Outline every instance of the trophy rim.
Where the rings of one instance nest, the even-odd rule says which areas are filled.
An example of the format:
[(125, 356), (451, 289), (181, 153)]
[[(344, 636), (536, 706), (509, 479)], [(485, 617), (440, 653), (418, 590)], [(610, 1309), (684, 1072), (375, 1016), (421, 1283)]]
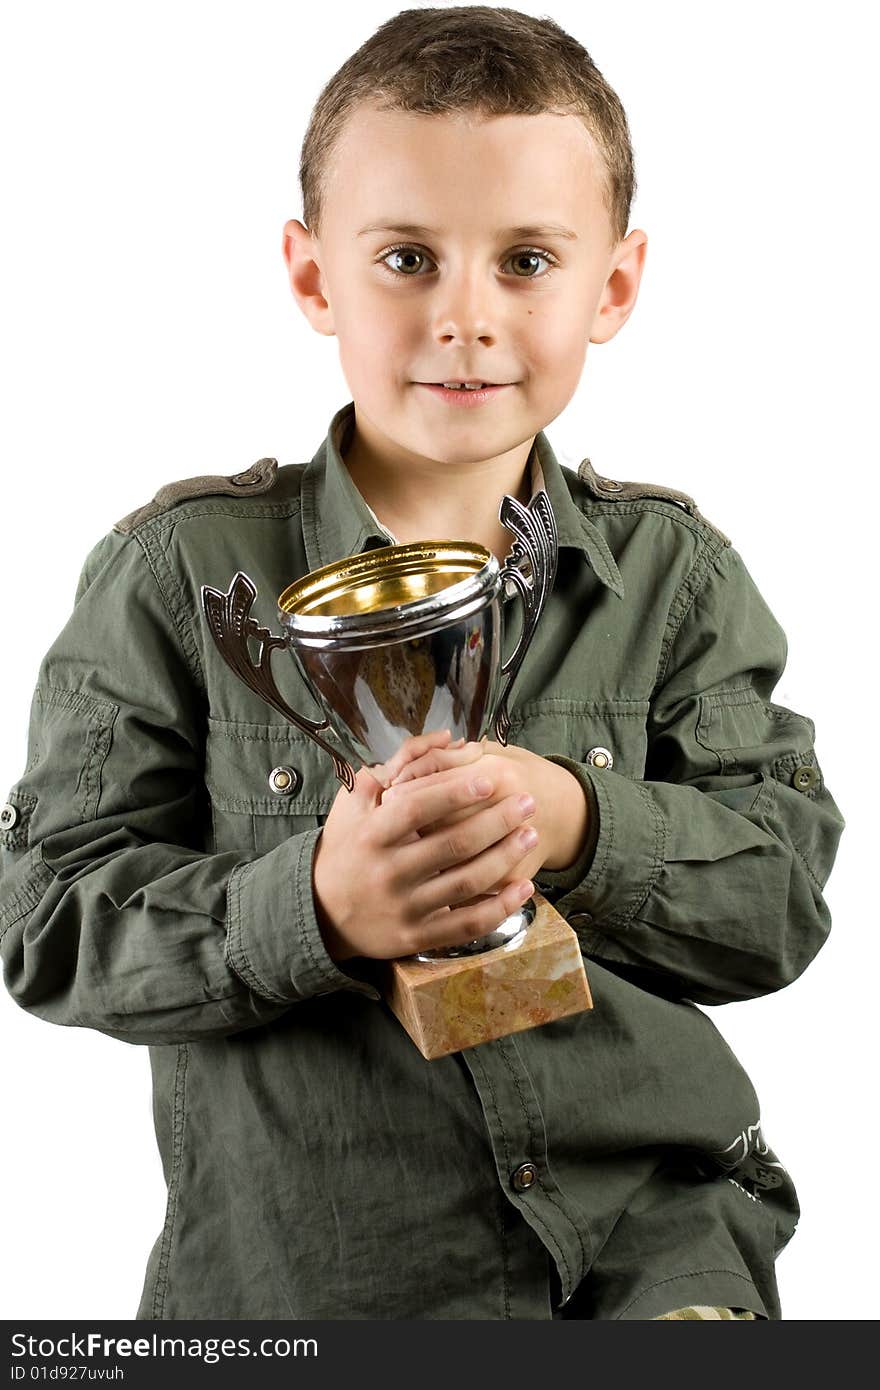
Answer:
[[(469, 541), (426, 540), (382, 547), (344, 558), (312, 571), (286, 586), (277, 599), (279, 617), (291, 640), (369, 637), (391, 630), (398, 635), (424, 625), (453, 621), (463, 607), (470, 611), (491, 602), (500, 587), (501, 567), (496, 557), (482, 545)], [(313, 600), (347, 577), (359, 583), (369, 582), (371, 577), (420, 561), (425, 569), (434, 568), (438, 559), (479, 561), (471, 573), (433, 593), (398, 604), (360, 613), (310, 615), (296, 612), (293, 606), (297, 601)]]

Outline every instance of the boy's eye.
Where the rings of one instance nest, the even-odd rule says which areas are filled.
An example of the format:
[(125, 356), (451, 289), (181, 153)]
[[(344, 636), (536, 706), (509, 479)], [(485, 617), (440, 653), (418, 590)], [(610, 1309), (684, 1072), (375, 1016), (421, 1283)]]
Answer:
[[(425, 251), (416, 246), (402, 245), (391, 248), (380, 256), (379, 263), (393, 275), (406, 278), (418, 278), (422, 264), (431, 259)], [(551, 267), (559, 263), (550, 253), (533, 248), (525, 248), (514, 252), (506, 258), (504, 264), (511, 260), (517, 268), (512, 272), (516, 278), (531, 279), (539, 277), (531, 272), (537, 262), (543, 260)], [(397, 258), (396, 264), (387, 264), (392, 257)]]
[(556, 264), (555, 259), (551, 258), (548, 253), (527, 249), (513, 253), (508, 259), (513, 261), (519, 267), (514, 273), (522, 278), (536, 278), (536, 276), (528, 274), (529, 264), (543, 259), (550, 265)]
[(391, 256), (398, 258), (396, 265), (385, 267), (393, 271), (398, 271), (405, 275), (418, 274), (418, 266), (414, 266), (413, 262), (418, 258), (425, 259), (425, 253), (414, 247), (396, 247), (384, 254), (380, 260), (384, 266)]

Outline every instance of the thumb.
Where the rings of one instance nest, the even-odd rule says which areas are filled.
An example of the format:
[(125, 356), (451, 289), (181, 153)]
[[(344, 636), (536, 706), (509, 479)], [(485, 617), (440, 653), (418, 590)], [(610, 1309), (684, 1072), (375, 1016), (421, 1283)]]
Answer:
[(368, 805), (378, 805), (385, 789), (383, 784), (374, 776), (369, 768), (362, 766), (355, 775), (355, 782), (354, 795)]

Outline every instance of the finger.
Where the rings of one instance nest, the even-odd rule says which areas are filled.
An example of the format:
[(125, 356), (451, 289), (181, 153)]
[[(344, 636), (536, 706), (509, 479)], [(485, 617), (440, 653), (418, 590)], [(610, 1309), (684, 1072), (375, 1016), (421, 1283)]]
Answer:
[[(422, 832), (417, 844), (399, 854), (395, 869), (405, 887), (416, 889), (432, 876), (444, 874), (447, 870), (471, 868), (484, 851), (502, 844), (511, 833), (525, 827), (525, 823), (535, 810), (534, 801), (517, 794), (512, 794), (495, 803)], [(474, 889), (474, 894), (487, 891), (499, 878), (512, 861), (506, 853), (501, 858), (502, 867), (492, 879)], [(523, 851), (533, 848), (535, 842), (530, 840)], [(480, 864), (480, 872), (489, 872), (488, 867)], [(453, 900), (447, 897), (442, 903), (447, 904)]]
[[(508, 833), (472, 858), (459, 862), (410, 889), (410, 905), (417, 918), (443, 906), (455, 908), (488, 891), (501, 880), (510, 875), (516, 865), (532, 854), (538, 842), (537, 833), (532, 827), (518, 823)], [(406, 854), (415, 858), (423, 851), (426, 841), (422, 840), (419, 846), (406, 846)]]
[(496, 895), (485, 895), (452, 909), (442, 910), (425, 921), (419, 929), (419, 951), (461, 945), (489, 934), (518, 909), (534, 893), (534, 884), (528, 879), (510, 885)]
[(430, 750), (403, 766), (398, 774), (390, 780), (389, 785), (397, 785), (453, 767), (462, 766), (477, 760), (483, 755), (484, 749), (481, 743), (467, 742), (458, 747), (451, 744), (445, 748)]
[(467, 768), (454, 768), (446, 772), (412, 782), (403, 787), (397, 786), (386, 789), (382, 797), (373, 831), (378, 847), (397, 844), (415, 831), (420, 831), (464, 808), (470, 810), (493, 795), (495, 788), (494, 781), (481, 776), (470, 776)]
[(445, 745), (451, 738), (451, 730), (446, 728), (408, 737), (388, 760), (372, 769), (374, 776), (382, 778), (383, 785), (387, 786), (406, 764), (411, 760), (419, 757), (431, 748)]

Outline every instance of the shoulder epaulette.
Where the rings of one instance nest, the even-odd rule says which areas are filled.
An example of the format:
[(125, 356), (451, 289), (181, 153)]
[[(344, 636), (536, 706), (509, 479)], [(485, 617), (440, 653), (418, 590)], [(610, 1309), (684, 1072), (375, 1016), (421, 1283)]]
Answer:
[(618, 481), (597, 475), (589, 458), (584, 458), (578, 468), (578, 475), (593, 496), (599, 500), (608, 501), (647, 499), (655, 499), (676, 504), (719, 536), (726, 544), (730, 544), (729, 538), (700, 512), (693, 498), (681, 491), (656, 484), (631, 481)]
[(265, 457), (258, 460), (249, 468), (232, 476), (214, 475), (202, 475), (172, 482), (160, 488), (151, 501), (135, 509), (116, 523), (113, 529), (119, 532), (128, 533), (141, 523), (161, 514), (181, 502), (210, 495), (252, 496), (264, 493), (274, 485), (278, 466), (276, 458)]

